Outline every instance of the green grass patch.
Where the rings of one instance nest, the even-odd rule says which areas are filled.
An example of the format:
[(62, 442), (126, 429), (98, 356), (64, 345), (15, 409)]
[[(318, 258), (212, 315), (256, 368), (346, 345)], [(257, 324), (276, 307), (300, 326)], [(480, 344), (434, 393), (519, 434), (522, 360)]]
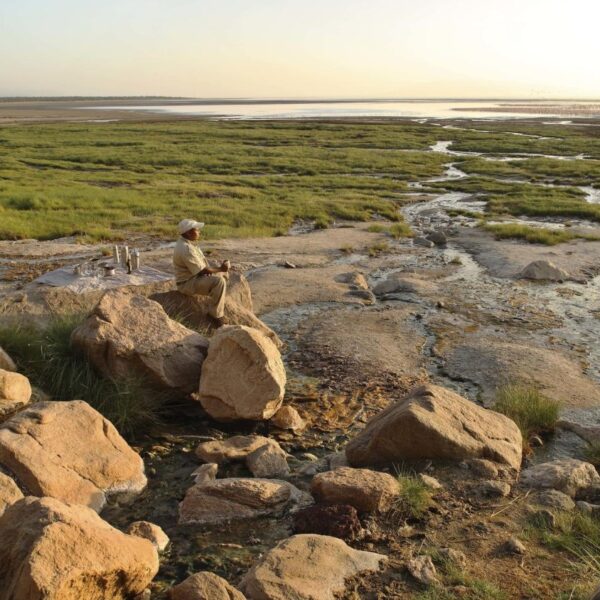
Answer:
[(432, 494), (430, 489), (417, 475), (410, 473), (398, 473), (397, 479), (400, 489), (400, 493), (398, 497), (395, 501), (390, 513), (393, 519), (402, 520), (423, 518), (433, 503)]
[(546, 434), (554, 431), (559, 415), (560, 403), (545, 396), (535, 387), (521, 384), (510, 384), (502, 387), (497, 390), (494, 410), (503, 414), (515, 421), (521, 431), (525, 443), (533, 434)]
[(378, 242), (372, 245), (368, 249), (368, 255), (373, 258), (378, 256), (390, 250), (390, 245), (385, 241), (381, 241), (383, 242)]
[(157, 423), (166, 399), (145, 387), (140, 380), (133, 378), (111, 380), (100, 375), (80, 353), (72, 349), (70, 339), (72, 331), (82, 321), (80, 316), (54, 318), (46, 327), (27, 322), (9, 324), (0, 326), (0, 344), (16, 362), (21, 372), (28, 376), (33, 385), (41, 389), (54, 400), (84, 400), (109, 419), (124, 436), (133, 437), (147, 426)]
[(588, 235), (584, 234), (578, 234), (562, 229), (558, 230), (554, 229), (539, 228), (517, 223), (495, 224), (484, 223), (482, 226), (486, 230), (494, 234), (496, 239), (518, 239), (527, 241), (529, 243), (541, 244), (550, 246), (571, 241), (575, 239), (584, 239), (592, 241), (596, 241), (600, 240), (599, 236)]

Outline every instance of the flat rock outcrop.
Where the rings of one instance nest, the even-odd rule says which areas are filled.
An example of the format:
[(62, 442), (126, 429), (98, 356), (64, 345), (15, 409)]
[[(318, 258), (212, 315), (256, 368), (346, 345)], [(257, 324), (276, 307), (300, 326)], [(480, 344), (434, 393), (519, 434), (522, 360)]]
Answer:
[(359, 574), (378, 571), (387, 559), (384, 555), (355, 550), (338, 538), (311, 534), (299, 534), (291, 537), (281, 542), (266, 554), (245, 576), (240, 585), (240, 589), (253, 600), (334, 600), (336, 594), (344, 591), (346, 587), (346, 580)]
[(312, 498), (288, 482), (274, 479), (244, 478), (226, 478), (197, 484), (188, 490), (184, 499), (179, 505), (179, 523), (215, 524), (242, 519), (249, 519), (269, 515), (280, 515), (287, 511), (307, 506), (312, 503)]
[(12, 359), (4, 349), (0, 346), (0, 369), (7, 371), (11, 371), (13, 372), (17, 370), (14, 362)]
[(358, 469), (347, 467), (342, 467), (335, 470), (317, 474), (313, 479), (311, 485), (311, 492), (318, 501), (327, 504), (343, 504), (350, 505), (362, 512), (386, 511), (391, 507), (394, 500), (400, 494), (400, 488), (396, 479), (389, 474), (363, 469)]
[(410, 293), (420, 295), (427, 295), (437, 292), (437, 285), (432, 282), (414, 277), (411, 277), (404, 273), (392, 273), (383, 281), (379, 283), (373, 288), (373, 292), (379, 296), (395, 293)]
[[(230, 324), (250, 327), (260, 331), (274, 342), (277, 347), (281, 347), (282, 343), (274, 331), (259, 319), (254, 313), (250, 287), (245, 277), (240, 273), (231, 271), (228, 279), (225, 306), (225, 316)], [(160, 304), (168, 315), (179, 320), (183, 320), (188, 326), (194, 329), (204, 330), (211, 329), (213, 323), (208, 314), (209, 298), (202, 296), (187, 296), (174, 290), (155, 294), (149, 297)]]
[(224, 579), (213, 573), (205, 571), (193, 574), (181, 583), (171, 589), (169, 593), (170, 600), (245, 600), (246, 598), (242, 593), (231, 585)]
[(23, 494), (12, 478), (0, 471), (0, 518), (8, 506), (23, 498)]
[(32, 389), (27, 377), (13, 371), (4, 370), (0, 368), (0, 422), (4, 420), (9, 416), (29, 403), (32, 395)]
[(351, 466), (385, 465), (415, 459), (462, 460), (472, 458), (484, 458), (509, 466), (519, 471), (522, 457), (522, 436), (516, 424), (504, 415), (482, 408), (451, 391), (441, 387), (428, 384), (413, 389), (410, 393), (369, 420), (364, 430), (348, 443), (345, 453)]
[(117, 495), (126, 496), (135, 495), (146, 487), (143, 460), (125, 441), (110, 422), (85, 402), (81, 401), (62, 402), (50, 401), (34, 404), (12, 417), (0, 426), (0, 464), (8, 468), (33, 495), (57, 498), (63, 501), (86, 505), (98, 511), (104, 506), (107, 496)]
[(0, 600), (115, 600), (131, 598), (145, 589), (158, 571), (158, 556), (155, 547), (147, 540), (125, 534), (112, 527), (89, 508), (78, 505), (69, 505), (55, 499), (26, 497), (7, 508), (0, 521)]
[(253, 420), (265, 420), (271, 418), (281, 406), (285, 390), (286, 374), (280, 352), (272, 341), (258, 330), (242, 326), (224, 326), (211, 338), (207, 357), (202, 366), (199, 393), (199, 399), (204, 409), (216, 420), (229, 421), (240, 419)]
[(575, 497), (580, 492), (592, 486), (600, 484), (600, 476), (592, 464), (572, 458), (560, 459), (535, 465), (523, 471), (520, 480), (523, 485), (533, 488), (544, 489), (553, 489), (564, 493), (571, 497)]
[(139, 377), (146, 383), (159, 390), (172, 391), (188, 394), (196, 391), (208, 345), (206, 338), (171, 319), (157, 302), (127, 290), (117, 289), (105, 293), (91, 314), (72, 334), (72, 344), (85, 354), (93, 365), (107, 377), (116, 378)]
[(558, 267), (550, 261), (544, 260), (536, 260), (527, 265), (517, 276), (516, 278), (543, 281), (562, 281), (570, 279), (570, 275), (564, 270)]
[(249, 435), (251, 436), (234, 436), (225, 440), (216, 440), (200, 443), (196, 450), (196, 454), (199, 458), (207, 463), (214, 463), (219, 464), (234, 461), (245, 461), (247, 466), (255, 477), (281, 477), (289, 474), (289, 468), (286, 454), (277, 441), (263, 436)]

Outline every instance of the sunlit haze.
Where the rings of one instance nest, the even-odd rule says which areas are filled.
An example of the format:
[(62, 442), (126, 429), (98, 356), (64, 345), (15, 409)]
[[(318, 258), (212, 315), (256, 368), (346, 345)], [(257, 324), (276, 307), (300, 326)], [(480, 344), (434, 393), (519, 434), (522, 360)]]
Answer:
[(200, 97), (443, 97), (600, 98), (600, 76), (597, 61), (600, 56), (600, 2), (593, 0), (262, 0), (106, 0), (92, 3), (79, 0), (5, 0), (0, 5), (0, 96), (29, 95), (153, 95)]

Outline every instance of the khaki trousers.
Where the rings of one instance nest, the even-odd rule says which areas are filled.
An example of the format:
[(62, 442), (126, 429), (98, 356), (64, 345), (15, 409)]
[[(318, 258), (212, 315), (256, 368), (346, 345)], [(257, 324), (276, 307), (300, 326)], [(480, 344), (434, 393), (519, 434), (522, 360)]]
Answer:
[(199, 295), (206, 296), (210, 298), (209, 308), (208, 313), (215, 318), (220, 318), (224, 316), (225, 298), (227, 284), (224, 276), (216, 275), (196, 275), (189, 280), (177, 286), (178, 291), (189, 296)]

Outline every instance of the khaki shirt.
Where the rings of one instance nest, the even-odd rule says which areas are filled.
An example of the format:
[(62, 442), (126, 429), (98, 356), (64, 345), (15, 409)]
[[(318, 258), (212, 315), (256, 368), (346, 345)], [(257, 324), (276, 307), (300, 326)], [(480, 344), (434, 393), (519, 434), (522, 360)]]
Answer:
[(173, 256), (173, 263), (175, 272), (175, 276), (177, 284), (181, 284), (209, 266), (204, 255), (201, 250), (190, 241), (185, 238), (180, 237), (176, 243)]

